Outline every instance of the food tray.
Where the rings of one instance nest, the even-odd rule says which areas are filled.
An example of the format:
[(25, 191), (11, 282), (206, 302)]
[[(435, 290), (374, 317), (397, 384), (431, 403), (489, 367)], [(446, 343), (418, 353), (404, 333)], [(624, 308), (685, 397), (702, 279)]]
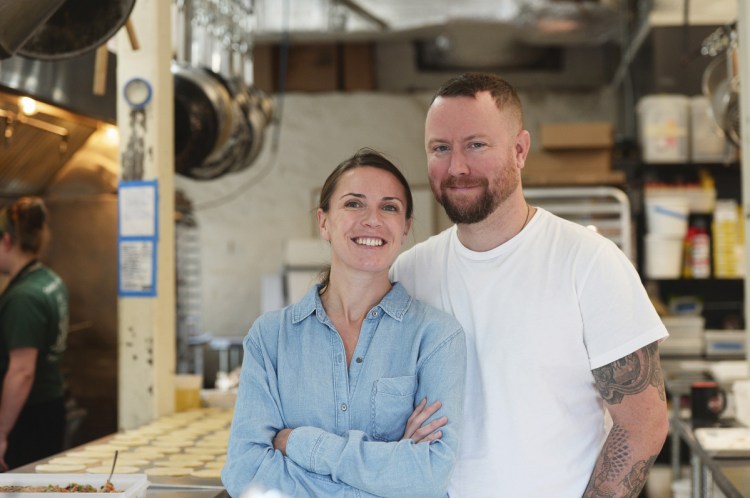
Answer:
[(730, 427), (728, 428), (700, 428), (695, 430), (695, 436), (698, 441), (706, 452), (717, 458), (745, 458), (750, 457), (750, 428), (738, 427)]
[[(108, 474), (56, 474), (12, 473), (0, 474), (0, 486), (18, 485), (25, 486), (38, 486), (51, 485), (66, 486), (71, 483), (88, 484), (98, 488), (106, 482)], [(144, 498), (149, 484), (146, 474), (113, 474), (111, 481), (115, 488), (123, 491), (116, 493), (54, 493), (50, 492), (38, 493), (34, 492), (12, 493), (12, 495), (24, 498), (56, 498), (70, 497), (74, 494), (80, 496), (91, 497)]]

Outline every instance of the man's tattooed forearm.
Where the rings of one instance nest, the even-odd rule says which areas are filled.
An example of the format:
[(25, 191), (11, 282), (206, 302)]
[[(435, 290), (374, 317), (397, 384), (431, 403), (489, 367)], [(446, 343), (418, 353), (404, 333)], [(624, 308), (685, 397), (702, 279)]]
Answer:
[(655, 342), (638, 350), (629, 355), (607, 365), (593, 370), (597, 388), (605, 401), (610, 404), (617, 404), (621, 402), (625, 395), (637, 394), (652, 386), (656, 387), (661, 400), (666, 400), (663, 375), (660, 365), (658, 353), (658, 344)]
[(645, 484), (651, 467), (656, 460), (657, 454), (647, 460), (643, 460), (630, 464), (631, 451), (628, 442), (628, 435), (626, 430), (620, 426), (616, 425), (611, 428), (610, 434), (602, 450), (601, 456), (592, 474), (591, 478), (584, 494), (584, 498), (613, 498), (617, 497), (636, 498)]

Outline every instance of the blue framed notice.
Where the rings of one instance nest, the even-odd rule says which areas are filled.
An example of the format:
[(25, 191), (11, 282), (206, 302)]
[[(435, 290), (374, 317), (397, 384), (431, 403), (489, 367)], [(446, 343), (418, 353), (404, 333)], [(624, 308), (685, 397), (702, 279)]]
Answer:
[(139, 297), (156, 297), (156, 241), (149, 239), (119, 239), (118, 244), (118, 288), (120, 296)]
[(156, 291), (158, 228), (158, 184), (156, 180), (138, 181), (123, 181), (119, 182), (118, 199), (118, 290), (119, 296), (132, 297), (156, 297)]

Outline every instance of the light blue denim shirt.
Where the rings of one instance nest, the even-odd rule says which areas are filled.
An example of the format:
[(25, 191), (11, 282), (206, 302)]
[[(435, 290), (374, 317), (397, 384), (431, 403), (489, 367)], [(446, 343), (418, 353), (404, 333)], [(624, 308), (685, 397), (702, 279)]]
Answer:
[[(413, 299), (399, 283), (365, 317), (351, 363), (347, 369), (344, 345), (322, 305), (315, 286), (298, 303), (259, 317), (244, 340), (244, 360), (229, 442), (227, 460), (221, 475), (229, 495), (238, 498), (249, 486), (280, 491), (291, 497), (447, 496), (446, 489), (455, 463), (463, 408), (466, 356), (464, 332), (452, 316)], [(443, 406), (431, 419), (444, 415), (449, 418), (440, 441), (415, 444), (410, 440), (400, 441), (409, 415), (423, 398), (442, 401)], [(288, 440), (286, 457), (273, 448), (272, 439), (282, 428), (294, 428)]]

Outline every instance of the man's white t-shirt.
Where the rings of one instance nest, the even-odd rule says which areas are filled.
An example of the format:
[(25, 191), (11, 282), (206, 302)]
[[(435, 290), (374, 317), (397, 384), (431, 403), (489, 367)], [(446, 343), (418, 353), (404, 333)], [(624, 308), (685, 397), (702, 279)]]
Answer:
[(539, 209), (522, 232), (497, 248), (484, 252), (473, 252), (460, 243), (455, 225), (400, 255), (392, 270), (392, 279), (401, 282), (413, 297), (454, 314), (465, 329), (468, 353), (467, 384), (462, 435), (457, 464), (449, 490), (451, 498), (508, 497), (581, 497), (606, 436), (604, 403), (596, 390), (591, 370), (608, 364), (668, 335), (649, 299), (634, 267), (615, 244), (598, 233)]

